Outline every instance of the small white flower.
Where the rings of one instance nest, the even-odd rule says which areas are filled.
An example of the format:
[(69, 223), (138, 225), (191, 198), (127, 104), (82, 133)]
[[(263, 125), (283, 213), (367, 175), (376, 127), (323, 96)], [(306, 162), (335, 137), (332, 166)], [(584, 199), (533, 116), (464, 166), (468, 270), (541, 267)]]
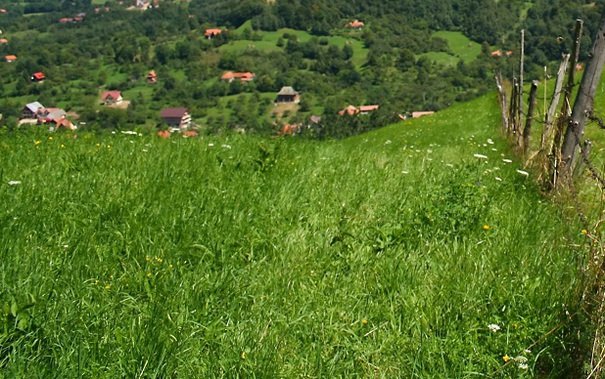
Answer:
[(402, 171), (402, 174), (406, 174), (405, 175), (409, 174), (409, 171)]
[(496, 332), (500, 330), (502, 328), (499, 325), (495, 324), (490, 324), (487, 326), (490, 331), (495, 333)]
[(502, 182), (502, 178), (499, 177), (495, 177), (495, 180), (498, 181)]
[(19, 185), (23, 182), (15, 180), (12, 180), (8, 182), (8, 185), (13, 186)]
[(488, 157), (484, 155), (480, 154), (474, 154), (474, 157), (480, 159), (488, 159)]
[(487, 141), (488, 144), (493, 145), (494, 143), (494, 141), (490, 138), (488, 138)]
[(137, 132), (133, 131), (121, 131), (122, 134), (131, 135), (137, 135)]
[(222, 147), (226, 149), (231, 149), (231, 146), (227, 144), (223, 144)]
[(528, 369), (528, 365), (525, 363), (520, 363), (518, 366), (519, 368), (523, 370), (527, 370)]
[(496, 152), (499, 150), (495, 148), (490, 149), (495, 152)]
[(531, 354), (531, 350), (527, 349), (525, 349), (524, 352), (526, 354)]
[(208, 146), (210, 147), (214, 147), (214, 143), (209, 143)]
[(512, 163), (512, 160), (508, 159), (502, 159), (503, 162), (508, 163)]
[(393, 142), (391, 140), (387, 140), (386, 142), (385, 140), (385, 145), (391, 144)]
[(529, 173), (526, 171), (521, 170), (517, 169), (516, 171), (520, 174), (527, 177), (529, 176)]
[(521, 364), (523, 364), (527, 363), (528, 359), (524, 356), (517, 356), (513, 359), (517, 362)]

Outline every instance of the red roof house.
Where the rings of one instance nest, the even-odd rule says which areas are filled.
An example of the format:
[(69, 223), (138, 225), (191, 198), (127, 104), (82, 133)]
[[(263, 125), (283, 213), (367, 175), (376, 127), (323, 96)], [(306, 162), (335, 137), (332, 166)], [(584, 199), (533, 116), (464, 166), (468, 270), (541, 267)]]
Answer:
[(221, 80), (231, 82), (235, 80), (239, 80), (241, 82), (249, 82), (255, 79), (255, 74), (251, 72), (237, 72), (227, 71), (221, 76)]
[(277, 134), (282, 136), (286, 135), (292, 135), (296, 134), (300, 131), (301, 127), (301, 124), (285, 124), (280, 130)]
[(356, 29), (360, 29), (364, 27), (364, 22), (357, 20), (355, 20), (350, 22), (346, 25), (350, 28)]
[(2, 38), (0, 38), (0, 44), (7, 44), (9, 42), (8, 39)]
[(167, 108), (162, 110), (160, 115), (164, 122), (170, 126), (173, 130), (177, 129), (181, 130), (189, 128), (191, 121), (191, 117), (187, 109), (188, 108), (181, 107), (177, 108)]
[(121, 103), (123, 100), (122, 96), (120, 91), (104, 91), (101, 96), (101, 100), (104, 105), (109, 105)]
[(153, 84), (157, 82), (157, 75), (155, 71), (154, 70), (150, 70), (146, 78), (148, 83)]
[(350, 105), (338, 112), (338, 114), (342, 116), (346, 114), (347, 115), (352, 116), (360, 114), (364, 115), (372, 112), (377, 110), (379, 107), (379, 105), (366, 105), (357, 107), (352, 105)]
[(7, 55), (5, 56), (5, 60), (7, 63), (11, 63), (17, 60), (17, 56), (13, 55)]
[(45, 74), (42, 72), (36, 72), (32, 74), (31, 79), (34, 82), (41, 82), (45, 80), (46, 78)]
[(219, 35), (222, 34), (222, 30), (218, 28), (211, 28), (205, 30), (204, 35), (206, 38), (211, 39), (214, 37)]

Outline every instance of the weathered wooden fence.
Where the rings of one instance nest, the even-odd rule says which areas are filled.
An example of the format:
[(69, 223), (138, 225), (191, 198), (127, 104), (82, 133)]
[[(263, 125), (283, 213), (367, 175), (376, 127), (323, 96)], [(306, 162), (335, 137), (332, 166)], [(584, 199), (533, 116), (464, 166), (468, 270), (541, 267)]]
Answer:
[(583, 20), (576, 20), (573, 44), (569, 54), (564, 54), (558, 70), (550, 103), (545, 113), (539, 143), (532, 143), (532, 136), (538, 125), (535, 118), (536, 99), (539, 83), (535, 80), (531, 84), (526, 108), (524, 102), (524, 66), (525, 34), (521, 33), (519, 65), (519, 75), (506, 82), (499, 73), (495, 76), (502, 119), (502, 129), (524, 161), (525, 166), (535, 171), (544, 189), (559, 194), (563, 193), (574, 203), (578, 218), (583, 226), (582, 233), (587, 236), (590, 246), (586, 266), (582, 268), (583, 291), (580, 301), (580, 310), (590, 316), (594, 329), (592, 353), (587, 358), (590, 362), (589, 378), (605, 378), (605, 239), (600, 229), (605, 223), (605, 217), (601, 211), (598, 220), (589, 220), (582, 210), (575, 186), (578, 174), (587, 170), (599, 191), (599, 201), (603, 205), (605, 189), (605, 175), (598, 170), (590, 157), (592, 143), (583, 136), (588, 121), (597, 121), (604, 130), (605, 124), (594, 116), (594, 99), (605, 61), (605, 16), (593, 42), (592, 50), (574, 99), (572, 95), (578, 83), (575, 77), (583, 30)]

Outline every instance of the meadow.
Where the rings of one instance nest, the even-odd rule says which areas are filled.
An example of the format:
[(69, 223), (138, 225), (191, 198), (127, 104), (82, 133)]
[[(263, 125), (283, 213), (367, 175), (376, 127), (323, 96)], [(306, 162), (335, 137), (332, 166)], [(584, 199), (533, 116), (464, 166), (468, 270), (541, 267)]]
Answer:
[(221, 135), (193, 139), (173, 138), (166, 140), (140, 134), (46, 133), (41, 131), (0, 129), (0, 250), (0, 378), (96, 377), (179, 378), (247, 377), (366, 378), (574, 377), (584, 329), (578, 310), (579, 271), (586, 241), (579, 224), (562, 216), (557, 208), (541, 194), (499, 136), (499, 115), (493, 94), (421, 119), (403, 122), (346, 140), (318, 142), (291, 138), (265, 139), (253, 136)]

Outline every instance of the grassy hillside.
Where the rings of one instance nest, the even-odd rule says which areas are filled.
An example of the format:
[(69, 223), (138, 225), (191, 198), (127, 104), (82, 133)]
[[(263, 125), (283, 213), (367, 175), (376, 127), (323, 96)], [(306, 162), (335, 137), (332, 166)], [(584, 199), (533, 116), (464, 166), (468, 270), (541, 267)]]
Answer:
[(573, 325), (565, 312), (574, 313), (577, 268), (583, 237), (575, 224), (561, 222), (557, 211), (540, 197), (530, 180), (517, 169), (497, 132), (498, 114), (494, 98), (486, 97), (416, 121), (406, 122), (347, 140), (323, 143), (235, 136), (164, 140), (145, 136), (41, 134), (1, 132), (0, 153), (4, 158), (0, 174), (0, 289), (0, 377), (382, 377), (567, 377), (573, 362)]
[(460, 61), (467, 63), (469, 63), (476, 59), (481, 54), (481, 45), (471, 40), (460, 32), (444, 31), (439, 31), (432, 34), (433, 37), (444, 39), (447, 43), (451, 52), (430, 52), (419, 55), (421, 56), (425, 56), (435, 62), (441, 64), (448, 66), (455, 66)]

